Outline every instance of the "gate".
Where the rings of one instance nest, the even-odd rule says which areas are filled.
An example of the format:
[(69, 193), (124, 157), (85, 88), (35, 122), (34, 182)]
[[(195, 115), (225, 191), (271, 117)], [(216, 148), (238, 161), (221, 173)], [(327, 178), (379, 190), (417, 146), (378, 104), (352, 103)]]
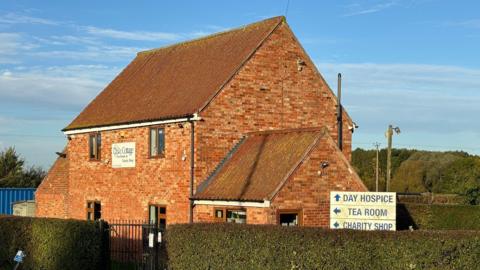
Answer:
[(166, 261), (163, 240), (163, 235), (164, 231), (158, 225), (140, 221), (120, 221), (116, 220), (109, 223), (110, 237), (110, 252), (111, 270), (157, 270), (166, 269)]

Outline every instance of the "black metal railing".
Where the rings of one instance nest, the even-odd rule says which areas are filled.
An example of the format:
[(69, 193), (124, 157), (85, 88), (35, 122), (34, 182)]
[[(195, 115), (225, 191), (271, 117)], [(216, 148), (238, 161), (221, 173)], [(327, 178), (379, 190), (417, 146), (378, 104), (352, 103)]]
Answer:
[(110, 252), (111, 270), (135, 269), (150, 270), (166, 269), (165, 258), (160, 254), (163, 254), (163, 236), (164, 230), (162, 230), (155, 224), (151, 224), (145, 221), (139, 220), (113, 220), (109, 222), (110, 239), (109, 244)]

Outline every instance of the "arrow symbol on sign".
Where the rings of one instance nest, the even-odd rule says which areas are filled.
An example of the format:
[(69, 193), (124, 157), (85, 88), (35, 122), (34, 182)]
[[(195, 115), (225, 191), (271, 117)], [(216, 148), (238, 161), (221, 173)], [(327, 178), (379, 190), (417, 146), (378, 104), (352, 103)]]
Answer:
[(333, 212), (336, 214), (340, 213), (342, 211), (340, 209), (336, 208), (335, 208)]
[(333, 224), (335, 228), (338, 228), (339, 225), (338, 222), (336, 222)]
[(338, 201), (339, 201), (341, 196), (338, 194), (337, 193), (334, 197), (338, 203)]

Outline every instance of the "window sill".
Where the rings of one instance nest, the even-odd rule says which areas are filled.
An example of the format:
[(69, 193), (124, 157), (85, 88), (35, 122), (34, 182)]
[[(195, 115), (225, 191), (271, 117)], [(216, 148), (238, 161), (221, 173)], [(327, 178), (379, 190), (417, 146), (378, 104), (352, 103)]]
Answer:
[(149, 159), (161, 159), (165, 158), (165, 155), (159, 155), (155, 156), (149, 156)]

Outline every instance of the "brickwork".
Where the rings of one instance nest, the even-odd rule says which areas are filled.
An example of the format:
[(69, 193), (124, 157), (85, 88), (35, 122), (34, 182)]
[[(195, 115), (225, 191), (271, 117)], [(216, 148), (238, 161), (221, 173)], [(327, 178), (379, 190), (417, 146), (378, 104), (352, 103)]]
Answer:
[[(66, 208), (68, 203), (66, 199), (66, 195), (60, 194), (45, 193), (42, 191), (38, 192), (37, 190), (35, 197), (36, 207), (36, 216), (39, 217), (63, 218), (68, 218), (68, 213)], [(69, 180), (64, 180), (67, 181)]]
[[(336, 141), (337, 134), (335, 97), (286, 24), (282, 24), (264, 43), (231, 81), (224, 88), (200, 115), (204, 120), (198, 126), (196, 130), (197, 143), (196, 180), (197, 184), (205, 179), (225, 156), (233, 145), (247, 132), (275, 129), (281, 129), (325, 126), (330, 130), (330, 134)], [(350, 160), (351, 150), (351, 133), (348, 129), (349, 122), (348, 117), (344, 112), (344, 153)], [(298, 60), (306, 62), (299, 71)]]
[[(149, 158), (149, 127), (134, 128), (102, 132), (101, 161), (90, 161), (88, 155), (88, 134), (71, 135), (67, 145), (69, 166), (65, 192), (56, 190), (44, 182), (37, 193), (37, 215), (86, 219), (86, 201), (93, 200), (101, 202), (103, 219), (148, 219), (148, 204), (167, 205), (167, 224), (188, 222), (189, 214), (190, 148), (191, 127), (189, 123), (165, 125), (166, 142), (165, 158)], [(195, 186), (205, 179), (246, 132), (263, 130), (326, 126), (332, 138), (336, 141), (336, 108), (335, 97), (285, 23), (283, 23), (275, 31), (199, 115), (203, 120), (195, 122)], [(271, 208), (248, 208), (248, 223), (255, 224), (276, 223), (276, 208), (304, 206), (304, 217), (307, 225), (325, 225), (324, 221), (309, 217), (328, 214), (324, 197), (329, 188), (334, 188), (335, 183), (347, 189), (355, 187), (355, 183), (348, 181), (344, 166), (333, 162), (326, 176), (314, 177), (313, 169), (321, 160), (334, 153), (330, 150), (311, 159), (312, 168), (306, 168), (279, 194)], [(136, 142), (136, 168), (113, 169), (111, 163), (111, 144), (122, 142)], [(344, 113), (344, 162), (348, 163), (351, 153), (351, 133), (348, 129), (349, 117)], [(211, 221), (213, 217), (213, 208), (209, 206), (196, 206), (195, 211), (195, 221)], [(302, 201), (297, 198), (309, 197)]]
[(49, 171), (42, 183), (36, 191), (35, 198), (37, 206), (36, 209), (36, 216), (47, 217), (66, 218), (68, 215), (67, 206), (68, 204), (66, 200), (68, 195), (68, 181), (69, 177), (68, 172), (69, 163), (67, 158), (59, 157)]
[[(86, 219), (86, 200), (93, 200), (100, 201), (102, 208), (102, 218), (107, 220), (120, 219), (139, 219), (146, 220), (148, 216), (147, 208), (149, 204), (167, 205), (167, 222), (172, 223), (183, 223), (188, 221), (190, 168), (190, 124), (185, 124), (180, 127), (175, 124), (165, 126), (166, 141), (165, 158), (149, 158), (149, 127), (102, 132), (101, 161), (90, 161), (88, 155), (88, 134), (73, 135), (68, 143), (68, 150), (70, 154), (69, 181), (70, 187), (67, 201), (69, 218)], [(111, 163), (111, 144), (122, 142), (136, 142), (136, 168), (113, 169)]]
[[(329, 227), (329, 216), (330, 190), (345, 191), (368, 191), (347, 160), (340, 152), (331, 138), (324, 136), (312, 150), (310, 154), (297, 169), (273, 199), (269, 208), (248, 207), (244, 207), (247, 211), (247, 223), (252, 224), (278, 224), (277, 216), (278, 210), (297, 210), (301, 213), (303, 226), (312, 226)], [(210, 206), (201, 205), (195, 207), (196, 220), (200, 222), (214, 222), (214, 207)], [(323, 162), (328, 162), (328, 166), (324, 169), (320, 169)]]
[[(361, 180), (344, 156), (339, 152), (333, 140), (325, 135), (319, 142), (317, 147), (315, 147), (311, 153), (274, 198), (272, 202), (272, 208), (275, 213), (280, 209), (296, 209), (303, 210), (303, 226), (316, 226), (329, 227), (329, 217), (330, 191), (334, 190), (339, 191), (367, 191)], [(322, 162), (328, 162), (328, 166), (322, 170)]]
[(275, 224), (274, 220), (272, 220), (273, 215), (271, 208), (249, 207), (236, 207), (222, 206), (200, 205), (196, 205), (194, 209), (194, 222), (198, 222), (207, 223), (217, 222), (214, 217), (214, 212), (215, 208), (221, 208), (232, 209), (241, 208), (246, 210), (247, 214), (247, 224)]

